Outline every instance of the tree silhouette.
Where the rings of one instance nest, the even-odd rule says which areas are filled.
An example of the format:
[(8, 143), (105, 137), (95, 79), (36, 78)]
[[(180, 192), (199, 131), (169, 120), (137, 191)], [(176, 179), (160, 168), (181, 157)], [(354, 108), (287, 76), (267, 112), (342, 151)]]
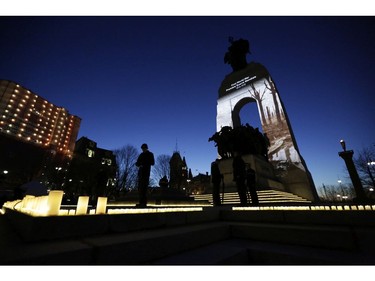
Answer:
[(136, 188), (137, 178), (137, 174), (138, 170), (135, 164), (137, 160), (139, 153), (135, 147), (131, 145), (126, 145), (118, 149), (114, 150), (114, 154), (116, 155), (117, 167), (118, 165), (117, 176), (118, 179), (117, 184), (117, 188), (120, 190), (127, 190)]
[(153, 168), (153, 178), (155, 182), (159, 182), (159, 180), (165, 176), (169, 177), (170, 173), (170, 162), (171, 156), (164, 154), (160, 154), (162, 155), (157, 156), (154, 167)]
[(358, 156), (353, 159), (354, 163), (357, 169), (359, 175), (364, 186), (375, 188), (375, 178), (374, 180), (375, 172), (375, 167), (374, 163), (375, 159), (375, 145), (363, 148), (358, 152)]
[(319, 197), (321, 201), (326, 202), (339, 202), (352, 201), (355, 196), (356, 196), (354, 190), (353, 186), (350, 184), (345, 184), (343, 183), (339, 185), (327, 185), (323, 184), (322, 186), (318, 188)]

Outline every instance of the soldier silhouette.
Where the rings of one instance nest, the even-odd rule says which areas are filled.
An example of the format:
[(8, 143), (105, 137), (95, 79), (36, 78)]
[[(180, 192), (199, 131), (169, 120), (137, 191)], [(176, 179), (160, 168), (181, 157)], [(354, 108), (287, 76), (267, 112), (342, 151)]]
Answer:
[(247, 163), (246, 177), (246, 181), (248, 190), (250, 194), (251, 200), (251, 205), (257, 206), (259, 203), (258, 196), (256, 190), (256, 174), (254, 170), (249, 163), (248, 165)]
[(215, 161), (211, 163), (211, 180), (213, 184), (213, 205), (215, 206), (219, 206), (221, 205), (220, 194), (220, 184), (223, 178), (223, 176), (220, 171), (219, 166), (219, 159), (216, 159)]
[(151, 168), (151, 166), (155, 164), (154, 158), (154, 154), (148, 150), (148, 145), (144, 143), (141, 147), (142, 151), (137, 160), (135, 165), (139, 168), (138, 173), (138, 186), (139, 198), (139, 202), (138, 206), (141, 207), (146, 207), (147, 205), (147, 193)]
[(240, 205), (244, 207), (247, 203), (247, 198), (246, 177), (246, 165), (242, 158), (240, 153), (236, 151), (235, 151), (232, 165), (233, 169), (233, 181), (235, 181), (236, 182), (237, 190), (240, 200)]

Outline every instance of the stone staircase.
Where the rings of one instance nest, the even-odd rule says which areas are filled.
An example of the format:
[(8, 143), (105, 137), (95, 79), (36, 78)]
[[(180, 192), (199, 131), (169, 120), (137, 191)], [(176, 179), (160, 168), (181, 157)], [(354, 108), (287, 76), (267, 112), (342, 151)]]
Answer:
[(221, 210), (221, 220), (226, 222), (230, 235), (225, 239), (156, 260), (151, 263), (162, 265), (287, 265), (375, 265), (375, 245), (372, 241), (375, 234), (374, 212), (358, 212), (294, 211), (236, 212), (229, 210)]
[[(270, 189), (265, 190), (261, 190), (257, 191), (259, 203), (263, 205), (288, 204), (308, 204), (312, 202), (295, 194), (293, 194), (288, 192)], [(239, 197), (237, 192), (224, 192), (224, 197), (222, 193), (220, 194), (222, 201), (224, 205), (234, 205), (240, 203)], [(212, 193), (202, 194), (190, 195), (196, 201), (204, 201), (208, 202), (212, 205)]]
[[(58, 239), (51, 236), (45, 239), (21, 239), (19, 233), (14, 232), (14, 223), (6, 219), (7, 214), (0, 216), (1, 236), (9, 238), (2, 240), (0, 250), (0, 264), (53, 265), (375, 265), (375, 244), (372, 239), (375, 235), (375, 211), (236, 211), (227, 206), (213, 208), (208, 207), (199, 212), (120, 215), (110, 215), (66, 217), (59, 222), (51, 220), (44, 224), (45, 217), (36, 225), (47, 233), (56, 233), (60, 231)], [(60, 233), (70, 226), (85, 226), (85, 229), (92, 229), (99, 219), (103, 228), (95, 234), (80, 234), (81, 232), (65, 237)]]

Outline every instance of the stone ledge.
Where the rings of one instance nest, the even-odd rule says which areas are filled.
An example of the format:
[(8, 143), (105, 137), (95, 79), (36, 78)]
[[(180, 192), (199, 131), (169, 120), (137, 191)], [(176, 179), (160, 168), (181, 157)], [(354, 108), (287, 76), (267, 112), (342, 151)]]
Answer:
[(258, 222), (271, 223), (300, 224), (304, 224), (346, 226), (360, 226), (375, 227), (375, 211), (331, 211), (319, 210), (315, 211), (293, 210), (273, 210), (251, 211), (243, 211), (221, 210), (221, 216), (222, 220), (229, 221)]
[(63, 216), (35, 217), (6, 208), (5, 216), (13, 226), (24, 241), (38, 241), (59, 239), (66, 238), (76, 238), (109, 233), (119, 233), (135, 231), (170, 227), (173, 226), (180, 226), (205, 222), (219, 221), (219, 210), (210, 207), (207, 211), (151, 213), (129, 214), (97, 215), (71, 216)]
[(182, 226), (166, 229), (152, 230), (148, 232), (137, 232), (113, 235), (108, 240), (108, 236), (95, 237), (84, 239), (84, 242), (92, 246), (95, 254), (94, 262), (97, 264), (109, 264), (113, 265), (120, 264), (148, 264), (155, 260), (174, 254), (179, 253), (223, 240), (228, 239), (230, 235), (229, 226), (225, 223), (215, 223), (211, 223), (187, 226)]
[[(10, 233), (1, 232), (7, 239), (1, 242), (0, 264), (37, 264), (46, 265), (61, 264), (65, 265), (104, 264), (150, 264), (179, 255), (189, 255), (190, 251), (204, 252), (207, 259), (201, 262), (217, 264), (247, 263), (260, 264), (276, 264), (284, 261), (293, 264), (320, 264), (337, 262), (337, 264), (375, 264), (373, 240), (375, 233), (374, 226), (374, 211), (234, 211), (220, 207), (205, 209), (201, 212), (165, 213), (152, 214), (102, 215), (56, 217), (42, 217), (38, 220), (20, 213), (16, 214), (9, 212), (1, 218), (2, 226)], [(216, 245), (224, 245), (226, 240), (248, 241), (234, 248), (226, 249), (220, 257), (215, 254)], [(20, 224), (16, 233), (9, 227), (11, 215)], [(25, 229), (31, 237), (16, 239), (20, 230)], [(214, 252), (205, 252), (211, 244)], [(331, 255), (327, 262), (322, 255)], [(40, 237), (32, 236), (38, 234), (45, 238), (43, 242)], [(257, 248), (253, 245), (262, 245), (266, 248)], [(278, 245), (274, 249), (266, 245)], [(316, 254), (309, 258), (310, 251)], [(48, 238), (48, 230), (53, 230)], [(65, 234), (57, 233), (61, 229)], [(344, 258), (340, 260), (340, 252)], [(80, 227), (84, 230), (79, 233)], [(54, 223), (52, 219), (57, 219)]]
[(351, 229), (344, 227), (333, 227), (310, 225), (295, 225), (256, 223), (230, 223), (231, 227), (231, 237), (252, 240), (278, 243), (294, 245), (318, 247), (330, 249), (357, 250), (357, 246), (354, 239)]

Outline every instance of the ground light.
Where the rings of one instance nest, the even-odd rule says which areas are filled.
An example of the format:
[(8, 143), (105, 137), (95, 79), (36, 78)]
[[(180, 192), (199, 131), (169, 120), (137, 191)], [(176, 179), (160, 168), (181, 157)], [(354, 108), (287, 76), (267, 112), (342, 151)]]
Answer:
[[(61, 205), (63, 190), (55, 190), (50, 192), (48, 196), (33, 196), (27, 195), (21, 200), (9, 201), (4, 203), (3, 207), (10, 209), (33, 216), (65, 216), (74, 215), (125, 214), (154, 213), (167, 212), (202, 211), (204, 207), (213, 207), (210, 205), (199, 206), (195, 205), (170, 206), (166, 205), (151, 205), (145, 208), (133, 208), (136, 206), (130, 206), (123, 208), (123, 206), (107, 204), (107, 197), (99, 197), (95, 208), (88, 206), (88, 196), (80, 196), (77, 205), (65, 207)], [(230, 207), (234, 211), (271, 211), (278, 210), (299, 211), (303, 210), (312, 211), (375, 211), (375, 205), (326, 205), (322, 206), (316, 205), (306, 205), (302, 206), (262, 206)]]
[(299, 211), (354, 211), (375, 211), (375, 205), (342, 205), (344, 206), (338, 205), (340, 206), (334, 205), (327, 205), (325, 206), (274, 206), (244, 207), (232, 207), (233, 212), (234, 211), (262, 211), (277, 210), (284, 211), (282, 210), (290, 211), (294, 211), (292, 210)]
[(65, 207), (61, 205), (63, 196), (63, 190), (54, 190), (49, 192), (49, 195), (45, 196), (35, 196), (27, 195), (21, 200), (9, 201), (4, 203), (3, 207), (10, 209), (33, 216), (39, 217), (40, 216), (56, 216), (79, 215), (93, 215), (106, 214), (149, 213), (171, 212), (194, 211), (202, 211), (204, 207), (193, 205), (172, 206), (164, 205), (150, 205), (149, 207), (143, 208), (123, 208), (117, 205), (107, 205), (107, 197), (98, 197), (96, 207), (94, 208), (88, 206), (89, 196), (80, 196), (76, 206), (74, 205)]

